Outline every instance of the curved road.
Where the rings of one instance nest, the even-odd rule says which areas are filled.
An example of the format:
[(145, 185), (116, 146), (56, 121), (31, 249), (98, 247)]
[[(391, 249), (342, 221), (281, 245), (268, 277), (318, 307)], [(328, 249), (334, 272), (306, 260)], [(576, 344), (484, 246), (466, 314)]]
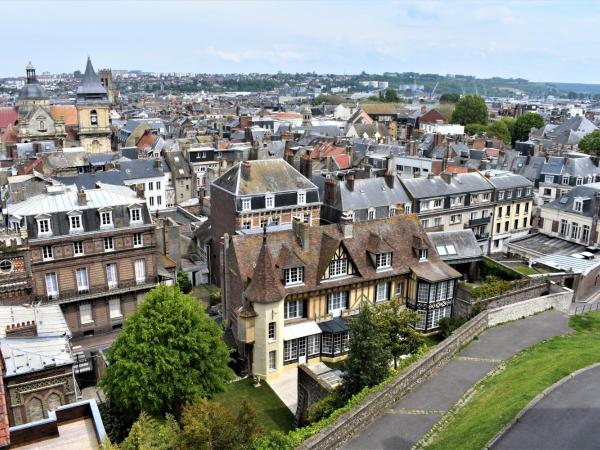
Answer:
[(492, 448), (500, 450), (516, 450), (526, 449), (530, 450), (571, 449), (583, 450), (600, 448), (600, 366), (583, 372), (577, 375), (552, 391), (522, 416), (520, 420), (499, 439)]

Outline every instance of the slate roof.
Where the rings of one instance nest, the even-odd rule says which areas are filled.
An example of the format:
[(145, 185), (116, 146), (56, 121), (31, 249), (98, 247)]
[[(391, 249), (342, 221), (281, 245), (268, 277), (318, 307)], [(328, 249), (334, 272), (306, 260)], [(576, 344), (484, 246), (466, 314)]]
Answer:
[(77, 95), (78, 99), (82, 98), (84, 99), (89, 96), (98, 97), (105, 100), (109, 98), (106, 90), (103, 85), (102, 85), (98, 76), (94, 70), (90, 57), (88, 57), (85, 72), (80, 84), (77, 89)]
[(49, 98), (46, 92), (42, 86), (36, 81), (30, 83), (26, 83), (21, 90), (18, 97), (21, 100), (46, 100)]
[(487, 179), (496, 189), (509, 189), (521, 187), (533, 187), (533, 183), (529, 180), (521, 175), (515, 174), (502, 174), (504, 175), (493, 176)]
[(449, 183), (440, 176), (422, 178), (402, 179), (402, 183), (411, 197), (416, 199), (450, 195), (492, 190), (493, 186), (487, 181), (487, 179), (478, 173), (460, 173), (453, 176)]
[(60, 366), (73, 364), (73, 359), (70, 350), (67, 337), (30, 337), (28, 338), (6, 338), (0, 340), (0, 346), (5, 363), (5, 371), (4, 378), (10, 377), (42, 370), (53, 365)]
[(427, 233), (428, 237), (440, 256), (441, 259), (447, 262), (456, 262), (469, 259), (480, 258), (483, 256), (483, 252), (472, 230), (468, 229), (466, 230), (434, 232)]
[[(458, 278), (462, 275), (443, 262), (437, 254), (415, 216), (403, 215), (379, 220), (353, 223), (353, 237), (346, 240), (337, 224), (308, 228), (309, 244), (306, 250), (300, 243), (292, 230), (269, 233), (264, 244), (262, 235), (258, 234), (232, 236), (231, 241), (232, 252), (231, 257), (236, 259), (242, 285), (248, 289), (254, 283), (250, 292), (255, 302), (281, 300), (286, 294), (308, 292), (318, 288), (333, 287), (350, 284), (362, 279), (376, 279), (414, 272), (421, 278), (434, 282), (452, 278)], [(283, 271), (273, 263), (273, 255), (279, 255), (291, 250), (304, 265), (304, 284), (299, 286), (284, 288), (282, 284)], [(343, 277), (339, 279), (321, 280), (324, 272), (339, 245), (346, 250), (359, 276)], [(383, 272), (377, 272), (365, 245), (373, 239), (372, 235), (379, 236), (393, 249), (392, 268)], [(419, 262), (412, 247), (414, 237), (418, 237), (429, 250), (429, 259), (425, 262)], [(289, 250), (281, 250), (287, 246)]]
[(234, 166), (213, 182), (213, 184), (237, 195), (246, 195), (316, 189), (314, 184), (283, 159), (274, 159), (270, 160), (259, 160), (247, 161), (250, 165), (250, 177), (242, 176), (241, 163)]
[(101, 171), (94, 173), (85, 173), (70, 177), (52, 177), (56, 180), (65, 185), (76, 185), (78, 189), (93, 189), (97, 187), (97, 183), (100, 182), (113, 185), (124, 185), (124, 179), (121, 171), (112, 170), (110, 171)]
[(392, 177), (393, 183), (390, 188), (387, 183), (385, 177), (375, 177), (377, 178), (356, 179), (354, 182), (354, 189), (350, 191), (346, 182), (337, 182), (336, 185), (334, 202), (332, 206), (338, 210), (345, 211), (356, 210), (410, 203), (410, 197), (408, 196), (404, 187), (397, 177)]
[(46, 305), (34, 307), (18, 305), (20, 306), (0, 306), (0, 338), (6, 338), (6, 326), (29, 321), (35, 321), (37, 326), (37, 335), (40, 337), (65, 336), (72, 336), (62, 312), (60, 305)]
[(162, 168), (163, 164), (161, 160), (161, 167), (157, 169), (154, 159), (135, 159), (137, 160), (120, 161), (120, 171), (124, 180), (131, 180), (138, 179), (162, 177), (164, 176), (164, 172)]
[[(547, 204), (543, 205), (542, 208), (554, 209), (572, 213), (579, 214), (592, 218), (596, 209), (596, 204), (600, 199), (596, 196), (600, 194), (600, 183), (593, 183), (584, 185), (577, 186), (567, 192), (560, 197)], [(578, 212), (574, 211), (574, 203), (576, 199), (584, 199), (582, 212)]]
[(168, 164), (173, 176), (175, 179), (182, 178), (187, 178), (192, 176), (192, 171), (190, 167), (188, 162), (181, 151), (167, 151), (163, 153), (163, 154), (167, 164)]
[(561, 238), (549, 236), (542, 233), (536, 233), (520, 238), (511, 240), (508, 244), (509, 248), (514, 247), (521, 247), (525, 249), (541, 255), (569, 255), (586, 251), (587, 247)]

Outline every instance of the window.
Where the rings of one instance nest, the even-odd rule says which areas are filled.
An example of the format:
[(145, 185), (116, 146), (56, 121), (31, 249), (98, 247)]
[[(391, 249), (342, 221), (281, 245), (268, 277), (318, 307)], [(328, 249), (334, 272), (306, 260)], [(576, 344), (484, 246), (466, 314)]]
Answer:
[(70, 217), (69, 215), (70, 226), (70, 230), (71, 232), (76, 231), (82, 231), (83, 229), (82, 224), (81, 215), (71, 215)]
[(418, 253), (419, 259), (419, 261), (423, 261), (427, 260), (427, 249), (419, 249)]
[(588, 225), (583, 225), (582, 230), (581, 237), (581, 241), (585, 242), (583, 243), (588, 243), (590, 229)]
[(320, 353), (320, 336), (321, 335), (318, 334), (314, 335), (308, 336), (307, 341), (307, 352), (308, 356), (317, 355)]
[(505, 192), (503, 191), (499, 191), (498, 194), (498, 200), (503, 200), (505, 196)]
[(375, 218), (375, 209), (371, 208), (369, 208), (368, 213), (368, 220), (374, 220)]
[(276, 323), (274, 322), (269, 322), (268, 327), (268, 339), (271, 340), (275, 340), (276, 338)]
[(447, 307), (431, 310), (428, 315), (427, 320), (426, 328), (428, 329), (437, 328), (439, 325), (439, 320), (446, 317), (450, 317), (451, 313), (451, 307), (447, 305)]
[(109, 298), (109, 315), (110, 319), (115, 319), (122, 318), (121, 304), (120, 299), (119, 297)]
[(38, 234), (41, 235), (48, 235), (52, 234), (50, 223), (50, 219), (39, 219), (37, 220), (38, 228)]
[(296, 360), (298, 356), (298, 341), (297, 339), (293, 339), (289, 341), (284, 341), (284, 362)]
[(242, 229), (250, 229), (251, 227), (251, 221), (244, 221), (242, 224)]
[(392, 261), (392, 253), (390, 252), (386, 252), (384, 253), (380, 253), (376, 254), (376, 268), (379, 269), (387, 268), (391, 267)]
[(46, 293), (47, 292), (48, 297), (53, 297), (58, 296), (59, 292), (58, 287), (56, 273), (52, 272), (45, 274)]
[(529, 186), (526, 190), (526, 195), (529, 195), (527, 196), (531, 195), (532, 191), (532, 188), (530, 187)]
[(497, 223), (496, 226), (496, 233), (500, 233), (501, 224), (499, 223)]
[(527, 226), (527, 222), (528, 220), (526, 216), (524, 219), (523, 217), (523, 228), (526, 228)]
[(270, 209), (274, 208), (274, 195), (270, 194), (269, 194), (265, 196), (265, 208)]
[(424, 228), (428, 228), (429, 226), (429, 219), (422, 219), (421, 222), (422, 227)]
[(38, 123), (38, 131), (43, 132), (47, 131), (45, 120), (39, 120)]
[(566, 236), (568, 231), (568, 225), (567, 221), (563, 219), (560, 223), (559, 235), (562, 236)]
[(261, 218), (260, 223), (260, 228), (264, 228), (268, 226), (268, 218), (264, 217), (266, 218)]
[(335, 316), (340, 314), (342, 310), (348, 307), (347, 303), (348, 299), (348, 292), (344, 291), (337, 292), (333, 292), (329, 293), (328, 298), (328, 312), (333, 314)]
[(568, 185), (569, 183), (569, 177), (570, 176), (566, 175), (562, 177), (562, 184), (564, 185)]
[(573, 221), (571, 228), (571, 239), (577, 239), (579, 234), (579, 224), (574, 222)]
[(297, 196), (297, 204), (300, 205), (305, 205), (306, 203), (306, 193), (303, 191), (298, 191)]
[(442, 199), (435, 199), (433, 202), (433, 208), (441, 208), (442, 206)]
[(251, 199), (247, 198), (246, 199), (242, 199), (242, 211), (249, 211), (251, 208)]
[(511, 207), (510, 205), (506, 207), (506, 217), (509, 217), (511, 213)]
[(553, 183), (554, 181), (554, 177), (549, 175), (545, 175), (544, 179), (545, 183)]
[(294, 268), (284, 269), (285, 281), (286, 286), (292, 285), (303, 284), (303, 267), (292, 267)]
[(42, 257), (44, 261), (51, 260), (53, 259), (53, 250), (51, 246), (43, 246), (42, 249)]
[(506, 197), (507, 199), (511, 199), (513, 195), (513, 192), (511, 190), (507, 190), (509, 191), (506, 191)]
[(153, 182), (149, 182), (148, 185), (148, 190), (151, 191), (154, 189), (154, 184)]
[(398, 297), (402, 297), (403, 289), (403, 284), (400, 282), (396, 282), (395, 291), (395, 296)]
[(421, 330), (425, 329), (426, 321), (427, 311), (417, 310), (416, 312), (419, 317), (418, 321), (415, 325), (415, 329), (420, 330)]
[(455, 214), (450, 216), (450, 223), (453, 224), (457, 224), (462, 222), (462, 215), (460, 214)]
[(113, 251), (114, 249), (114, 245), (113, 238), (111, 237), (105, 237), (104, 240), (104, 251), (106, 252)]
[(376, 302), (384, 301), (389, 300), (389, 283), (385, 282), (381, 282), (383, 283), (378, 283), (376, 287), (376, 299), (375, 297)]
[(518, 204), (516, 205), (515, 214), (518, 215), (520, 214), (520, 204)]
[(589, 183), (593, 183), (594, 181), (594, 176), (592, 175), (588, 175), (587, 180), (588, 185)]
[(580, 177), (577, 177), (576, 181), (576, 185), (579, 186), (583, 184), (583, 178), (579, 176)]
[(133, 223), (138, 223), (142, 221), (141, 209), (139, 208), (134, 208), (130, 210), (130, 221)]
[(463, 196), (458, 196), (456, 197), (452, 197), (451, 200), (451, 206), (459, 206), (463, 204)]
[(396, 214), (396, 208), (392, 206), (390, 206), (388, 212), (388, 216), (391, 217), (395, 216)]
[(90, 113), (90, 124), (93, 125), (98, 125), (98, 117), (97, 112), (96, 110), (92, 110)]
[(442, 219), (441, 217), (437, 217), (433, 219), (433, 225), (434, 227), (438, 227), (442, 225)]
[(279, 216), (272, 216), (271, 219), (271, 224), (272, 226), (276, 226), (280, 224), (280, 220)]
[(135, 248), (144, 246), (143, 245), (143, 238), (141, 233), (135, 233), (133, 236), (133, 245)]
[(6, 259), (1, 261), (0, 262), (0, 271), (4, 273), (9, 273), (12, 271), (13, 265), (11, 261)]
[(109, 227), (113, 225), (112, 218), (112, 211), (106, 211), (100, 213), (101, 224), (101, 228), (104, 227)]
[(93, 320), (92, 312), (91, 303), (81, 303), (79, 306), (80, 318), (81, 324), (86, 324), (95, 322)]
[(141, 284), (139, 283), (143, 283), (146, 281), (145, 266), (145, 260), (143, 259), (139, 259), (135, 261), (135, 271), (136, 283)]
[(404, 207), (404, 213), (406, 214), (410, 214), (411, 212), (411, 204), (405, 204)]
[(87, 291), (89, 290), (89, 285), (88, 280), (87, 269), (85, 268), (80, 268), (76, 269), (76, 279), (78, 292)]
[(83, 256), (84, 254), (84, 248), (83, 243), (82, 241), (78, 241), (73, 243), (73, 252), (74, 256)]
[(525, 205), (524, 209), (525, 213), (528, 213), (529, 209), (529, 203), (525, 203)]
[(161, 206), (162, 204), (162, 198), (159, 194), (156, 198), (156, 202), (158, 206)]
[(485, 202), (490, 200), (490, 193), (484, 193), (481, 195), (482, 201), (484, 201)]
[(111, 263), (106, 265), (106, 272), (108, 288), (113, 289), (117, 287), (118, 286), (117, 271), (117, 267), (115, 263)]
[(504, 231), (507, 232), (509, 231), (509, 221), (507, 221), (505, 222)]
[(284, 307), (284, 319), (291, 319), (300, 318), (304, 317), (304, 300), (297, 300), (285, 302)]
[(522, 196), (522, 188), (518, 188), (516, 191), (516, 196), (517, 198)]
[(269, 370), (272, 371), (276, 370), (276, 351), (270, 351), (269, 354)]
[(149, 197), (148, 198), (149, 206), (154, 206), (155, 202), (155, 198), (151, 196)]
[(574, 201), (574, 205), (573, 207), (574, 211), (578, 212), (582, 212), (583, 208), (583, 201), (581, 200), (576, 200)]
[(348, 263), (347, 259), (343, 258), (341, 259), (334, 259), (330, 262), (329, 267), (329, 276), (332, 277), (346, 275), (347, 273), (347, 269)]
[(156, 190), (160, 190), (161, 188), (161, 183), (162, 182), (158, 181), (156, 183)]

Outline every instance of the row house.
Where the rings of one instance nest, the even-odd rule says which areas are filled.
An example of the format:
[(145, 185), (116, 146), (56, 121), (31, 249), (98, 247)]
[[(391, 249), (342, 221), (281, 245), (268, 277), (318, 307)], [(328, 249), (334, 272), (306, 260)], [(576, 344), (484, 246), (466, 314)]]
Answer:
[(142, 159), (117, 161), (115, 168), (120, 171), (123, 178), (123, 184), (134, 190), (140, 198), (145, 199), (149, 212), (154, 213), (167, 208), (167, 198), (168, 178), (165, 174), (165, 169), (166, 163), (159, 158), (153, 159)]
[(321, 204), (318, 187), (283, 159), (273, 160), (262, 160), (244, 161), (230, 169), (212, 183), (210, 200), (212, 245), (211, 252), (212, 256), (211, 269), (213, 276), (218, 279), (221, 266), (217, 258), (220, 253), (219, 246), (223, 235), (241, 233), (245, 234), (260, 233), (265, 227), (269, 231), (292, 227), (292, 218), (298, 216), (304, 221), (313, 225), (319, 225)]
[(525, 236), (529, 233), (531, 226), (534, 195), (532, 182), (520, 175), (504, 173), (496, 176), (491, 176), (486, 179), (495, 187), (493, 198), (495, 203), (491, 228), (491, 234), (490, 253), (506, 251), (505, 245), (508, 241)]
[(439, 176), (429, 176), (425, 178), (403, 179), (402, 183), (412, 202), (412, 212), (418, 215), (422, 225), (428, 232), (441, 231), (454, 231), (464, 229), (472, 229), (483, 250), (487, 252), (494, 205), (493, 199), (494, 187), (482, 174), (474, 173), (453, 174), (443, 173)]
[(200, 147), (191, 147), (186, 150), (188, 161), (195, 175), (196, 181), (196, 194), (199, 198), (206, 196), (207, 186), (207, 175), (211, 170), (214, 171), (218, 170), (221, 161), (215, 159), (215, 151), (214, 147), (202, 146)]
[(540, 172), (539, 179), (539, 196), (541, 203), (545, 204), (559, 198), (573, 188), (579, 186), (595, 183), (600, 172), (597, 159), (594, 160), (588, 156), (574, 156), (570, 157), (549, 157), (543, 165)]
[(538, 221), (539, 230), (546, 235), (560, 238), (581, 245), (593, 247), (598, 246), (600, 229), (598, 222), (600, 211), (600, 182), (583, 186), (575, 187), (557, 199), (540, 207), (540, 215)]
[(134, 310), (145, 293), (156, 285), (157, 277), (155, 231), (146, 203), (127, 187), (103, 185), (99, 188), (78, 190), (74, 185), (53, 185), (47, 187), (47, 192), (33, 196), (19, 203), (9, 203), (7, 208), (9, 225), (14, 229), (26, 230), (28, 234), (32, 282), (33, 301), (37, 304), (60, 304), (74, 338), (109, 332), (122, 327), (123, 322)]
[(225, 236), (223, 249), (224, 273), (222, 288), (226, 318), (240, 353), (247, 363), (248, 371), (258, 377), (273, 378), (286, 369), (311, 361), (335, 361), (347, 356), (349, 335), (347, 319), (365, 304), (377, 305), (395, 298), (401, 299), (408, 308), (414, 309), (420, 318), (415, 328), (426, 332), (437, 329), (440, 319), (451, 316), (456, 282), (462, 275), (441, 260), (415, 216), (405, 215), (378, 220), (353, 223), (347, 216), (339, 224), (312, 226), (297, 217), (291, 230), (251, 235)]

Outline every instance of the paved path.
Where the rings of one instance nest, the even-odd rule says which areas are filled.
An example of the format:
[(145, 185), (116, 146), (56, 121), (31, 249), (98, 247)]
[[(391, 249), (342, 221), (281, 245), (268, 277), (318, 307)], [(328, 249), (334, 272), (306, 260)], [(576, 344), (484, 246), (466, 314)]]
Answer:
[(517, 321), (498, 326), (487, 330), (437, 372), (419, 385), (396, 403), (357, 437), (346, 445), (345, 449), (410, 449), (473, 384), (484, 376), (501, 362), (523, 349), (541, 341), (568, 331), (568, 318), (565, 314), (552, 310)]
[(600, 388), (600, 367), (596, 367), (577, 375), (552, 391), (527, 412), (520, 419), (492, 448), (500, 450), (509, 450), (526, 449), (531, 450), (544, 449), (596, 449), (600, 448)]

